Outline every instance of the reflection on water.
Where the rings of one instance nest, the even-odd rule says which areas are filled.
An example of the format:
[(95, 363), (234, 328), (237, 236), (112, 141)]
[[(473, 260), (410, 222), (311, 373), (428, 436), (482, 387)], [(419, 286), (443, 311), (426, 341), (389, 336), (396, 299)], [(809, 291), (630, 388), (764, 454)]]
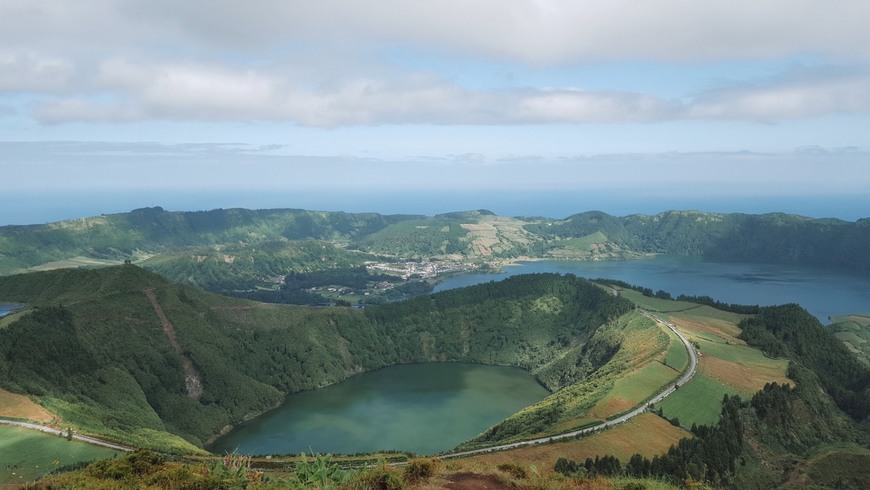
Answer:
[(394, 366), (356, 376), (342, 383), (325, 388), (291, 395), (284, 405), (236, 429), (210, 447), (213, 452), (222, 453), (236, 450), (244, 454), (278, 454), (306, 452), (356, 453), (392, 449), (428, 454), (445, 451), (477, 435), (504, 418), (546, 397), (548, 393), (530, 374), (520, 369), (457, 363), (432, 363)]
[(569, 273), (588, 278), (610, 278), (657, 290), (665, 290), (676, 296), (680, 294), (706, 296), (728, 303), (772, 305), (797, 302), (826, 324), (830, 316), (864, 312), (870, 312), (870, 277), (847, 270), (835, 270), (787, 265), (707, 261), (698, 257), (661, 256), (643, 260), (602, 262), (560, 261), (535, 261), (507, 267), (500, 274), (471, 274), (449, 278), (435, 287), (435, 292), (500, 279), (516, 274), (546, 272)]

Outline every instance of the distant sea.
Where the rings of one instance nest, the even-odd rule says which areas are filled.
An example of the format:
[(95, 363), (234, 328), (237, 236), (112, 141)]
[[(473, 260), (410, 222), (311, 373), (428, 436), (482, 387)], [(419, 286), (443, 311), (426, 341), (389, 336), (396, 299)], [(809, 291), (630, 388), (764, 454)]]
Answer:
[(233, 190), (157, 191), (130, 190), (120, 191), (81, 191), (23, 192), (7, 189), (0, 196), (0, 225), (20, 224), (34, 224), (129, 211), (137, 208), (159, 206), (172, 211), (191, 211), (241, 207), (250, 209), (291, 208), (328, 211), (373, 212), (384, 214), (420, 214), (427, 215), (484, 208), (503, 216), (541, 216), (560, 219), (582, 211), (599, 210), (617, 216), (639, 213), (652, 214), (673, 209), (715, 212), (734, 212), (751, 213), (784, 212), (819, 218), (832, 217), (850, 221), (870, 216), (870, 195), (829, 196), (679, 197), (640, 195), (632, 191), (597, 190), (593, 191), (491, 190), (469, 191), (414, 190), (356, 191), (325, 190), (321, 191), (239, 191)]

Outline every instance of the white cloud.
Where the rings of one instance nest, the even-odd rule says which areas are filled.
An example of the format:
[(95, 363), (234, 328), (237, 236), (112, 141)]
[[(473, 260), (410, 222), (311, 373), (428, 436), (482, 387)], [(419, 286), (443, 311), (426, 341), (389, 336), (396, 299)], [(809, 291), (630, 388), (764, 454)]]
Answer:
[(801, 52), (822, 52), (846, 57), (870, 55), (870, 35), (866, 29), (870, 16), (864, 0), (840, 0), (834, 6), (827, 2), (804, 0), (701, 2), (693, 0), (660, 0), (655, 2), (579, 0), (570, 2), (561, 0), (444, 0), (437, 2), (322, 0), (315, 2), (260, 1), (255, 6), (231, 0), (188, 1), (154, 0), (130, 7), (132, 14), (158, 24), (170, 25), (205, 44), (248, 49), (316, 39), (320, 42), (399, 43), (535, 63), (568, 63), (593, 59), (630, 58), (681, 60), (780, 56)]
[(160, 51), (178, 49), (182, 53), (218, 53), (228, 48), (263, 53), (276, 49), (331, 45), (354, 51), (360, 47), (398, 44), (474, 56), (487, 56), (532, 63), (568, 63), (612, 59), (691, 60), (763, 58), (816, 52), (841, 58), (870, 57), (870, 13), (865, 0), (839, 0), (834, 3), (815, 0), (734, 0), (727, 2), (699, 2), (695, 0), (659, 0), (655, 2), (580, 0), (444, 0), (433, 2), (333, 0), (305, 1), (263, 0), (251, 4), (234, 0), (77, 0), (3, 0), (0, 4), (0, 41), (3, 45), (66, 49), (86, 48), (104, 52), (117, 48)]
[(43, 122), (54, 123), (76, 121), (124, 121), (149, 119), (222, 120), (283, 120), (305, 125), (330, 127), (343, 125), (432, 123), (437, 124), (506, 124), (656, 120), (672, 110), (671, 104), (646, 95), (612, 92), (592, 92), (573, 89), (533, 89), (494, 91), (471, 91), (431, 75), (411, 74), (399, 80), (385, 80), (358, 78), (324, 87), (311, 88), (291, 83), (279, 73), (212, 65), (171, 63), (137, 64), (122, 60), (111, 60), (103, 64), (93, 82), (97, 96), (91, 98), (79, 96), (46, 101), (41, 104), (37, 115)]
[(667, 100), (652, 94), (570, 88), (470, 90), (432, 75), (412, 73), (397, 79), (356, 78), (313, 87), (287, 76), (281, 69), (251, 69), (212, 64), (174, 63), (138, 64), (118, 59), (104, 62), (91, 83), (93, 93), (42, 101), (36, 116), (45, 123), (80, 121), (192, 120), (234, 121), (284, 121), (306, 126), (325, 127), (389, 124), (480, 124), (484, 125), (655, 122), (692, 119), (777, 121), (820, 116), (832, 113), (870, 113), (870, 72), (835, 68), (791, 72), (754, 84), (744, 84), (703, 93), (687, 100)]
[(73, 3), (63, 0), (4, 0), (0, 6), (0, 41), (7, 45), (63, 46), (67, 43), (103, 50), (116, 46), (156, 49), (179, 43), (183, 49), (213, 51), (231, 48), (246, 51), (311, 43), (358, 47), (382, 44), (398, 44), (534, 63), (568, 63), (606, 59), (692, 60), (762, 58), (811, 52), (845, 58), (870, 59), (870, 13), (865, 0), (785, 0), (710, 2), (691, 0), (660, 0), (655, 2), (579, 0), (443, 0), (435, 2), (332, 0), (306, 1), (262, 0), (253, 4), (229, 0), (152, 0), (148, 1), (80, 0)]
[[(0, 0), (0, 97), (25, 92), (38, 95), (27, 107), (39, 122), (216, 121), (277, 121), (316, 127), (393, 124), (462, 124), (483, 125), (654, 122), (696, 119), (770, 121), (815, 117), (830, 113), (870, 113), (870, 28), (870, 11), (865, 0), (840, 0), (834, 9), (829, 3), (805, 0), (699, 2), (692, 0), (661, 0), (656, 2), (525, 0), (444, 0), (437, 2), (330, 0), (308, 1), (262, 0), (253, 5), (233, 0), (188, 1), (56, 0)], [(674, 63), (717, 60), (767, 59), (810, 54), (859, 67), (851, 72), (834, 70), (824, 76), (790, 73), (758, 83), (747, 79), (740, 85), (672, 99), (659, 96), (654, 89), (631, 91), (584, 87), (563, 77), (558, 86), (505, 87), (467, 86), (434, 67), (408, 69), (388, 56), (391, 48), (404, 48), (409, 58), (419, 52), (463, 59), (475, 69), (494, 60), (558, 70), (560, 66), (629, 60)]]
[(688, 109), (687, 117), (705, 119), (745, 119), (765, 121), (814, 117), (834, 113), (870, 113), (870, 71), (845, 71), (835, 68), (830, 68), (824, 71), (817, 70), (810, 72), (796, 71), (763, 83), (716, 90), (699, 96)]
[(27, 51), (0, 51), (0, 91), (17, 92), (50, 92), (65, 89), (74, 73), (73, 63), (63, 59), (51, 57), (43, 57)]

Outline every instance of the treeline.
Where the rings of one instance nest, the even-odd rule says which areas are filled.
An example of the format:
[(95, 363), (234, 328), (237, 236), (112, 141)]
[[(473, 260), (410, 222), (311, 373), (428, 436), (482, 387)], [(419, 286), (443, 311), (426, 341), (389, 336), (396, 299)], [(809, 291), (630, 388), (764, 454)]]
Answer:
[(621, 280), (601, 278), (597, 278), (593, 282), (618, 287), (625, 289), (630, 289), (639, 292), (647, 297), (655, 297), (660, 299), (671, 300), (673, 299), (671, 293), (663, 290), (654, 291), (653, 289), (646, 287), (631, 284)]
[(821, 325), (817, 319), (797, 304), (763, 307), (756, 316), (742, 320), (740, 339), (774, 357), (788, 357), (816, 374), (821, 385), (841, 409), (857, 421), (865, 420), (870, 414), (870, 369), (849, 352), (843, 344)]
[(308, 272), (293, 272), (285, 276), (281, 289), (305, 289), (335, 285), (345, 286), (354, 289), (365, 289), (370, 282), (387, 281), (395, 281), (397, 277), (384, 274), (370, 274), (365, 266), (356, 267), (324, 270)]
[(750, 315), (759, 313), (760, 309), (760, 305), (744, 305), (732, 303), (725, 303), (714, 299), (709, 296), (700, 296), (684, 295), (682, 294), (677, 296), (676, 300), (701, 304), (709, 306), (719, 310), (742, 314), (750, 314)]
[[(169, 282), (138, 267), (130, 265), (94, 270), (70, 270), (28, 274), (19, 278), (0, 278), (0, 289), (10, 292), (9, 298), (34, 305), (51, 304), (51, 297), (67, 297), (76, 301), (65, 307), (43, 307), (0, 331), (0, 387), (39, 396), (70, 423), (99, 434), (165, 450), (177, 449), (179, 444), (157, 444), (158, 435), (171, 432), (200, 447), (224, 428), (279, 403), (284, 395), (336, 383), (356, 373), (399, 363), (442, 361), (458, 361), (517, 366), (537, 371), (541, 381), (554, 390), (599, 366), (619, 341), (604, 342), (595, 336), (609, 320), (633, 309), (631, 303), (576, 277), (547, 274), (513, 277), (504, 281), (415, 298), (408, 301), (364, 309), (266, 306), (215, 295)], [(144, 290), (151, 289), (174, 328), (179, 343), (202, 377), (203, 394), (196, 400), (187, 395), (180, 358), (169, 342)], [(548, 422), (552, 413), (543, 412), (525, 421), (519, 431)], [(567, 359), (562, 363), (550, 363), (555, 358)]]
[[(819, 324), (818, 320), (796, 304), (761, 308), (756, 316), (743, 320), (741, 338), (769, 354), (790, 359), (787, 375), (795, 383), (787, 384), (768, 383), (745, 404), (737, 397), (725, 396), (719, 422), (714, 426), (692, 426), (693, 439), (682, 439), (665, 454), (651, 459), (635, 454), (625, 463), (610, 455), (580, 462), (562, 459), (557, 462), (555, 470), (568, 476), (581, 477), (598, 475), (615, 476), (621, 475), (661, 478), (678, 485), (690, 480), (740, 488), (747, 486), (771, 487), (782, 481), (786, 472), (793, 470), (790, 463), (832, 445), (856, 443), (865, 446), (870, 438), (867, 424), (868, 370)], [(759, 451), (767, 464), (742, 471), (745, 459), (759, 457)], [(858, 482), (863, 476), (842, 475), (843, 481)], [(753, 441), (751, 447), (744, 443), (748, 438)]]
[(589, 477), (599, 476), (612, 476), (653, 477), (680, 484), (688, 478), (697, 481), (704, 481), (716, 484), (731, 483), (736, 472), (736, 460), (743, 449), (744, 421), (741, 412), (746, 406), (738, 397), (725, 395), (719, 422), (714, 426), (692, 426), (693, 438), (682, 438), (677, 445), (671, 447), (666, 454), (650, 459), (635, 453), (624, 466), (617, 457), (607, 455), (593, 459), (588, 458), (582, 463), (562, 458), (557, 461), (553, 470), (570, 477), (581, 476)]
[(298, 289), (293, 290), (289, 289), (281, 288), (277, 290), (228, 291), (224, 291), (223, 294), (234, 297), (267, 303), (302, 305), (317, 305), (329, 303), (322, 295)]
[[(744, 305), (732, 303), (727, 303), (716, 300), (709, 296), (703, 295), (699, 296), (680, 294), (674, 300), (706, 305), (719, 310), (742, 314), (757, 314), (761, 308), (757, 305)], [(663, 290), (659, 290), (655, 291), (651, 288), (634, 285), (621, 280), (598, 278), (593, 282), (634, 290), (640, 292), (645, 296), (668, 300), (674, 299), (671, 293)]]
[(323, 288), (328, 286), (345, 287), (358, 292), (370, 288), (373, 283), (384, 282), (390, 283), (390, 287), (376, 295), (368, 296), (359, 302), (370, 305), (387, 303), (408, 296), (430, 293), (433, 287), (425, 281), (414, 281), (403, 284), (395, 284), (401, 282), (400, 278), (391, 275), (370, 273), (365, 266), (358, 266), (303, 272), (294, 272), (286, 275), (281, 286), (277, 289), (260, 289), (245, 291), (221, 291), (225, 295), (268, 303), (306, 305), (331, 305), (333, 301), (316, 292), (311, 292), (312, 288)]
[[(691, 481), (733, 488), (774, 488), (784, 481), (785, 473), (793, 470), (793, 463), (822, 448), (830, 449), (832, 445), (857, 443), (866, 444), (866, 431), (842, 414), (820, 390), (814, 373), (794, 363), (789, 369), (789, 375), (797, 385), (769, 383), (746, 403), (737, 396), (724, 395), (719, 422), (712, 426), (691, 426), (692, 438), (682, 439), (664, 454), (650, 459), (636, 453), (625, 463), (610, 454), (581, 462), (560, 458), (553, 469), (569, 477), (619, 476), (652, 477), (682, 486)], [(747, 465), (747, 461), (760, 457), (765, 461), (765, 465)], [(853, 488), (847, 484), (841, 484), (843, 488)], [(855, 482), (863, 477), (855, 475)]]

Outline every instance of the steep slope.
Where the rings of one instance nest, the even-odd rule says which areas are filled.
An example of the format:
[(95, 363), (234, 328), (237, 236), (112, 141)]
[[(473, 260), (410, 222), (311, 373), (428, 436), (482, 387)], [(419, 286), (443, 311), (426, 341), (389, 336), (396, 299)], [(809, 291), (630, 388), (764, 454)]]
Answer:
[[(397, 363), (433, 361), (460, 361), (517, 365), (536, 372), (553, 389), (571, 384), (607, 362), (620, 348), (620, 336), (600, 328), (632, 309), (630, 304), (581, 279), (548, 274), (528, 276), (425, 297), (364, 311), (343, 308), (314, 308), (268, 305), (222, 297), (167, 281), (135, 266), (126, 265), (94, 270), (64, 270), (0, 278), (0, 297), (25, 304), (33, 310), (0, 332), (0, 386), (11, 391), (36, 395), (47, 408), (83, 430), (146, 446), (183, 452), (192, 448), (171, 433), (197, 446), (247, 417), (275, 406), (286, 394), (336, 383), (355, 373)], [(552, 358), (566, 358), (565, 363), (550, 363)]]
[(261, 243), (309, 240), (352, 239), (370, 234), (395, 222), (410, 218), (409, 216), (384, 216), (373, 213), (352, 214), (337, 212), (322, 212), (287, 209), (261, 210), (232, 209), (195, 212), (168, 212), (159, 207), (138, 209), (131, 212), (38, 225), (0, 227), (0, 272), (7, 272), (79, 256), (99, 259), (120, 260), (147, 256), (178, 248), (236, 244), (247, 244), (251, 246)]

